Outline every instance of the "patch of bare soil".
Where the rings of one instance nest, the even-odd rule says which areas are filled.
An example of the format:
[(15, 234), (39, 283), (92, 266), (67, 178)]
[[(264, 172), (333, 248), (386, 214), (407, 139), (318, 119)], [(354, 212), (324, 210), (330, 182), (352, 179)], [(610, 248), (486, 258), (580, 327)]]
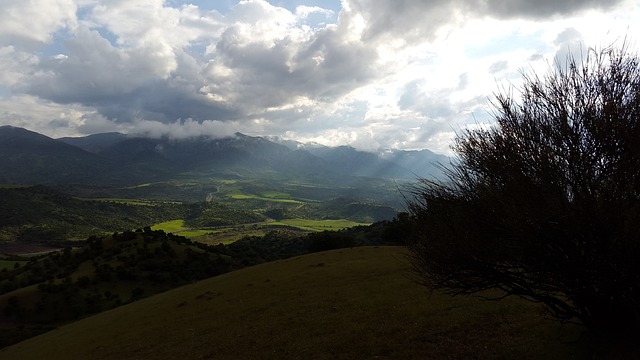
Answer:
[(0, 244), (0, 254), (13, 255), (37, 255), (52, 252), (59, 251), (63, 248), (53, 246), (33, 244), (29, 244), (17, 242), (8, 243)]

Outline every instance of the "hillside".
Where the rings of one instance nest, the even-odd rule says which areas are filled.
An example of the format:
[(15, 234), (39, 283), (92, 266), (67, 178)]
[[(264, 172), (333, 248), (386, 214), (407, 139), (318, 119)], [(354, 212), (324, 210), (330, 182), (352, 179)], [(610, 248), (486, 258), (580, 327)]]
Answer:
[(182, 217), (189, 210), (186, 205), (172, 203), (150, 202), (138, 204), (124, 202), (78, 199), (44, 186), (0, 188), (0, 196), (2, 203), (0, 210), (0, 245), (6, 241), (16, 240), (28, 243), (57, 243), (72, 239), (83, 239), (91, 235), (100, 235), (117, 231), (144, 227), (152, 225), (158, 222)]
[(544, 319), (538, 306), (515, 298), (497, 302), (461, 297), (453, 298), (434, 291), (429, 297), (426, 290), (410, 280), (404, 249), (397, 247), (361, 247), (313, 254), (268, 263), (226, 274), (176, 289), (81, 320), (7, 348), (0, 350), (0, 359), (294, 359), (438, 359), (442, 358), (511, 359), (575, 359), (600, 358), (609, 351), (592, 344), (577, 326), (559, 324)]
[[(194, 242), (182, 236), (164, 232), (161, 228), (176, 230), (176, 220), (156, 226), (99, 237), (90, 237), (87, 241), (67, 243), (73, 247), (60, 248), (38, 246), (34, 251), (50, 252), (32, 256), (0, 255), (0, 349), (66, 323), (202, 279), (245, 267), (314, 252), (347, 247), (398, 244), (403, 240), (397, 231), (388, 231), (401, 225), (400, 219), (366, 226), (358, 226), (338, 231), (303, 232), (288, 222), (278, 224), (261, 236), (245, 236), (225, 244), (218, 242), (208, 245), (202, 242)], [(3, 250), (34, 248), (33, 244), (17, 242), (0, 247), (0, 254)], [(340, 223), (334, 224), (334, 230), (352, 225)], [(327, 225), (314, 225), (325, 230)], [(303, 226), (315, 226), (305, 221)], [(181, 230), (179, 234), (188, 234)]]
[(67, 240), (81, 240), (93, 235), (98, 236), (119, 231), (141, 228), (174, 219), (182, 219), (193, 228), (208, 228), (261, 222), (266, 218), (258, 212), (240, 209), (229, 204), (199, 202), (189, 203), (118, 199), (84, 199), (73, 197), (45, 186), (0, 187), (0, 198), (2, 202), (0, 209), (0, 253), (5, 242), (15, 241), (32, 244), (41, 243), (64, 245)]
[(0, 346), (4, 346), (40, 333), (47, 329), (125, 304), (153, 294), (226, 272), (239, 267), (239, 260), (224, 254), (225, 250), (196, 244), (185, 238), (147, 228), (134, 232), (115, 233), (110, 236), (88, 239), (86, 246), (73, 249), (69, 247), (57, 252), (30, 258), (11, 270), (5, 268), (0, 271), (0, 327)]

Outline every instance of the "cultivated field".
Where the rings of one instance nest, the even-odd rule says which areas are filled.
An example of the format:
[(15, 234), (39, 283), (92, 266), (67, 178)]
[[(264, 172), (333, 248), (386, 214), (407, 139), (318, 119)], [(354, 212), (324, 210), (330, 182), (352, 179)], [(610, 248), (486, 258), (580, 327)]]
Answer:
[(336, 220), (327, 219), (327, 220), (294, 219), (293, 219), (286, 219), (265, 224), (268, 226), (285, 226), (294, 227), (302, 230), (311, 231), (335, 231), (361, 225), (368, 225), (370, 224), (360, 223), (354, 221), (342, 219)]
[(279, 221), (266, 221), (261, 223), (251, 224), (244, 224), (232, 226), (223, 226), (213, 229), (196, 229), (187, 227), (184, 220), (179, 219), (162, 222), (151, 226), (151, 230), (161, 230), (192, 239), (206, 244), (229, 243), (239, 239), (244, 236), (260, 236), (264, 235), (266, 231), (273, 230), (275, 226), (282, 226), (302, 232), (335, 231), (357, 226), (370, 224), (341, 219), (339, 220), (332, 220), (286, 219)]

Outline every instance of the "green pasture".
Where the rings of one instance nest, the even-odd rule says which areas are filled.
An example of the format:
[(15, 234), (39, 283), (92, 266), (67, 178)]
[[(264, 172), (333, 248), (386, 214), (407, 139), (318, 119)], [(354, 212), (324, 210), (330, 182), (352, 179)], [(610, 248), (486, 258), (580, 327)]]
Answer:
[(288, 226), (295, 227), (302, 230), (313, 231), (323, 231), (327, 230), (331, 231), (335, 231), (361, 225), (370, 225), (365, 223), (361, 223), (345, 219), (333, 220), (320, 220), (298, 219), (284, 219), (284, 220), (267, 223), (265, 226)]
[(260, 196), (244, 194), (240, 193), (241, 194), (231, 194), (230, 197), (236, 200), (257, 200), (274, 202), (285, 203), (299, 204), (303, 204), (303, 202), (298, 200), (288, 198), (272, 197)]
[(156, 224), (150, 227), (153, 230), (161, 230), (167, 233), (172, 233), (192, 239), (216, 232), (216, 230), (196, 229), (185, 227), (185, 221), (181, 219), (171, 220)]
[(185, 221), (181, 219), (176, 219), (178, 220), (172, 220), (159, 223), (152, 226), (151, 227), (152, 230), (161, 230), (167, 233), (172, 232), (170, 233), (175, 233), (187, 230), (184, 226)]
[(25, 188), (30, 187), (30, 185), (18, 184), (0, 184), (0, 189), (14, 189)]
[(197, 238), (197, 242), (209, 245), (215, 245), (222, 244), (227, 245), (232, 243), (245, 237), (261, 237), (267, 235), (263, 228), (250, 226), (235, 226), (231, 227), (228, 227), (211, 230), (205, 230), (207, 233)]
[(139, 206), (157, 206), (157, 201), (138, 199), (114, 198), (77, 198), (80, 200), (89, 201), (110, 202), (128, 205)]
[(256, 200), (285, 203), (302, 204), (304, 202), (291, 198), (290, 194), (284, 192), (274, 191), (264, 191), (257, 195), (243, 192), (243, 186), (234, 180), (223, 180), (224, 186), (220, 187), (220, 193), (225, 195), (231, 199), (238, 200)]
[(155, 184), (160, 184), (158, 183), (144, 183), (142, 184), (135, 185), (133, 186), (127, 187), (124, 189), (135, 189), (140, 188), (149, 187)]
[(0, 259), (0, 270), (6, 269), (9, 270), (14, 269), (16, 263), (20, 264), (21, 266), (26, 264), (28, 262), (26, 261), (20, 261), (8, 260)]
[(189, 238), (195, 238), (203, 236), (212, 232), (211, 230), (206, 230), (199, 229), (195, 230), (187, 230), (181, 231), (175, 234), (178, 235), (183, 236)]
[(261, 194), (263, 197), (273, 199), (291, 199), (291, 197), (288, 193), (273, 191), (266, 191)]

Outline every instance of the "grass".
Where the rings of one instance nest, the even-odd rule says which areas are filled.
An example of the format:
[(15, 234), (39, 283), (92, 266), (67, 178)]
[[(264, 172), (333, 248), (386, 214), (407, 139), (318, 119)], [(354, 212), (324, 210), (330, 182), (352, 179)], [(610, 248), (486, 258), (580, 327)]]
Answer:
[[(223, 243), (226, 241), (205, 241), (214, 234), (217, 239), (217, 234), (226, 231), (223, 229), (194, 229), (185, 227), (185, 220), (179, 219), (162, 222), (151, 226), (151, 230), (162, 230), (168, 233), (172, 233), (192, 239), (198, 238), (197, 240), (204, 243)], [(229, 243), (238, 240), (234, 238), (234, 241), (228, 241)], [(234, 233), (236, 231), (230, 231)], [(242, 236), (240, 234), (238, 238)]]
[(181, 219), (176, 219), (156, 224), (150, 227), (153, 230), (162, 230), (168, 233), (172, 233), (189, 238), (208, 245), (223, 244), (228, 244), (234, 242), (243, 237), (248, 236), (264, 236), (266, 232), (253, 226), (240, 225), (228, 226), (217, 229), (194, 229), (185, 227), (185, 221)]
[(176, 233), (187, 230), (184, 226), (185, 221), (181, 219), (176, 219), (178, 220), (173, 220), (167, 221), (153, 225), (151, 228), (153, 230), (162, 230), (166, 232)]
[(304, 202), (298, 200), (292, 199), (273, 197), (258, 196), (254, 195), (240, 194), (230, 194), (230, 198), (237, 200), (257, 200), (274, 202), (287, 203), (299, 204), (303, 204)]
[(168, 233), (172, 233), (192, 239), (195, 238), (200, 237), (212, 232), (211, 230), (197, 229), (193, 229), (185, 227), (185, 221), (181, 219), (171, 220), (156, 224), (150, 227), (153, 230), (162, 230)]
[(496, 302), (467, 297), (453, 297), (437, 292), (430, 293), (410, 279), (404, 249), (396, 247), (365, 247), (318, 253), (265, 264), (226, 274), (176, 289), (84, 319), (1, 350), (0, 359), (282, 359), (585, 359), (602, 358), (606, 353), (583, 337), (582, 328), (574, 325), (561, 326), (542, 317), (539, 306), (516, 298)]
[(212, 232), (211, 230), (204, 230), (201, 229), (197, 230), (187, 230), (181, 231), (175, 234), (189, 238), (194, 238), (203, 236)]
[(10, 184), (4, 183), (6, 184), (0, 184), (0, 189), (11, 189), (26, 188), (31, 187), (31, 185), (21, 184)]
[(110, 202), (128, 205), (139, 206), (154, 206), (158, 204), (153, 201), (138, 199), (113, 198), (77, 198), (80, 200), (91, 201)]
[(214, 245), (221, 244), (228, 245), (244, 237), (251, 236), (256, 236), (258, 237), (266, 235), (265, 231), (258, 228), (243, 226), (235, 226), (226, 228), (211, 230), (206, 230), (206, 234), (199, 237), (195, 240), (201, 243), (209, 245)]
[(274, 191), (266, 191), (261, 194), (263, 197), (273, 199), (291, 199), (291, 196), (287, 193), (280, 192)]
[(13, 269), (16, 263), (20, 264), (21, 266), (27, 263), (27, 261), (20, 261), (8, 260), (4, 260), (0, 259), (0, 270), (6, 269), (8, 270)]
[(283, 192), (273, 191), (264, 191), (259, 195), (251, 194), (247, 194), (243, 192), (241, 185), (237, 185), (235, 181), (230, 183), (224, 182), (224, 184), (233, 185), (235, 186), (225, 186), (219, 190), (228, 197), (235, 200), (257, 200), (283, 203), (302, 204), (305, 202), (298, 200), (294, 199), (288, 194)]
[(159, 182), (155, 183), (145, 183), (132, 186), (128, 187), (123, 188), (125, 189), (133, 189), (149, 187), (155, 184), (162, 184)]
[(322, 231), (327, 230), (334, 231), (361, 225), (368, 225), (370, 224), (360, 223), (354, 221), (342, 219), (338, 220), (319, 220), (297, 219), (285, 219), (280, 221), (272, 222), (265, 224), (267, 226), (289, 226), (308, 231)]

